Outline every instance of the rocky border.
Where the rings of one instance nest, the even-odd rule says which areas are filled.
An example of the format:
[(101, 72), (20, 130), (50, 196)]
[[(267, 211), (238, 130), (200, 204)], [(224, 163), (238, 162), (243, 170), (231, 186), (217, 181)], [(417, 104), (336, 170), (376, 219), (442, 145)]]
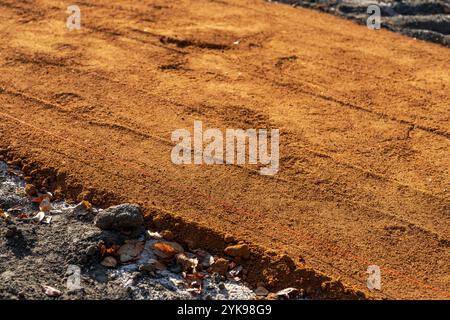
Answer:
[(366, 11), (368, 6), (372, 4), (378, 5), (381, 10), (381, 27), (410, 37), (440, 44), (445, 46), (450, 47), (450, 3), (439, 0), (432, 1), (416, 0), (397, 1), (393, 0), (378, 1), (374, 0), (274, 0), (277, 2), (297, 7), (297, 6), (320, 11), (349, 19), (365, 26), (368, 15)]

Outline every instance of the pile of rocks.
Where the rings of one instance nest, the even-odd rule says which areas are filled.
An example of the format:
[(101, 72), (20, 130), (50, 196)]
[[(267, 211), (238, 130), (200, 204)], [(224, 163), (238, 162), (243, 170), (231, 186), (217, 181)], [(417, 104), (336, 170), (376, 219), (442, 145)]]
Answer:
[(450, 4), (448, 1), (436, 0), (406, 0), (402, 1), (388, 0), (379, 1), (371, 0), (278, 0), (277, 2), (314, 9), (344, 17), (351, 19), (360, 23), (365, 24), (369, 15), (367, 11), (368, 6), (375, 4), (381, 9), (381, 26), (396, 32), (415, 38), (435, 42), (450, 47)]
[[(267, 297), (273, 299), (292, 299), (300, 296), (300, 292), (292, 287), (273, 294), (264, 288), (264, 284), (259, 284), (254, 291), (250, 290), (250, 286), (241, 280), (247, 274), (243, 267), (235, 262), (250, 258), (250, 250), (248, 244), (242, 243), (227, 246), (224, 251), (224, 257), (213, 256), (208, 252), (201, 249), (187, 250), (177, 242), (173, 241), (174, 235), (170, 230), (165, 230), (159, 233), (146, 230), (144, 236), (140, 235), (143, 229), (143, 223), (142, 212), (138, 206), (129, 204), (123, 204), (99, 212), (95, 219), (95, 225), (105, 231), (114, 231), (129, 235), (134, 234), (138, 238), (125, 240), (120, 246), (116, 243), (107, 245), (100, 243), (100, 250), (101, 264), (110, 269), (108, 272), (110, 277), (119, 281), (128, 286), (133, 297), (140, 299), (145, 298), (155, 298), (154, 293), (147, 288), (155, 286), (155, 280), (161, 287), (170, 287), (179, 294), (183, 293), (185, 298), (218, 299), (253, 299), (259, 297)], [(231, 261), (225, 258), (227, 256), (236, 261)], [(155, 293), (160, 294), (160, 290)]]
[[(154, 293), (161, 294), (161, 290), (154, 292), (148, 289), (158, 283), (163, 286), (171, 288), (173, 292), (184, 293), (183, 298), (190, 298), (195, 297), (209, 299), (232, 298), (247, 299), (255, 298), (255, 294), (244, 284), (240, 283), (239, 275), (242, 271), (242, 267), (234, 266), (224, 259), (217, 259), (206, 251), (199, 249), (188, 251), (184, 249), (182, 245), (172, 240), (174, 236), (171, 231), (165, 230), (160, 233), (148, 230), (144, 232), (142, 211), (138, 206), (130, 204), (122, 204), (98, 212), (94, 221), (95, 225), (106, 232), (117, 232), (128, 239), (121, 241), (117, 239), (113, 242), (99, 244), (99, 257), (102, 265), (109, 269), (108, 273), (111, 278), (129, 287), (133, 298), (155, 298)], [(249, 258), (248, 246), (247, 251), (243, 253), (239, 248), (231, 248), (233, 254), (243, 254)]]

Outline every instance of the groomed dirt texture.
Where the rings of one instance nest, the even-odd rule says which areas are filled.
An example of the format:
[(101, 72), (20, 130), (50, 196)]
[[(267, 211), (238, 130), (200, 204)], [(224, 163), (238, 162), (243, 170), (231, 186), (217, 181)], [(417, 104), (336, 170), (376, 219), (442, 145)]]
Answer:
[[(37, 176), (40, 171), (53, 167), (56, 179), (40, 181), (61, 196), (74, 197), (83, 192), (96, 204), (139, 203), (149, 211), (161, 210), (248, 242), (289, 254), (299, 265), (305, 264), (332, 276), (357, 289), (366, 290), (367, 266), (374, 264), (382, 267), (382, 290), (377, 296), (388, 298), (449, 299), (449, 245), (450, 49), (438, 45), (415, 40), (384, 30), (373, 31), (349, 21), (317, 12), (257, 0), (137, 1), (78, 1), (82, 15), (82, 30), (70, 32), (66, 27), (66, 4), (59, 1), (26, 1), (0, 0), (0, 145), (38, 170), (27, 173)], [(280, 128), (280, 172), (272, 177), (260, 176), (255, 166), (229, 166), (173, 165), (170, 158), (172, 131), (181, 127), (192, 130), (194, 120), (201, 120), (206, 128)], [(201, 235), (190, 234), (194, 238), (201, 242)]]

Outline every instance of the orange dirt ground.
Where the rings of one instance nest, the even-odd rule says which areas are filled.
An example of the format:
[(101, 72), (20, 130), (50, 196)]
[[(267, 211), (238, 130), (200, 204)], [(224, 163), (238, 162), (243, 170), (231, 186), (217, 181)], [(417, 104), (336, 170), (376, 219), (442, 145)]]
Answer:
[[(1, 0), (0, 5), (0, 138), (0, 145), (34, 166), (57, 169), (56, 192), (65, 195), (91, 190), (96, 203), (112, 204), (120, 201), (137, 202), (149, 210), (157, 208), (175, 213), (183, 219), (254, 244), (288, 254), (299, 264), (304, 263), (360, 290), (365, 290), (368, 264), (376, 264), (382, 268), (382, 289), (378, 297), (449, 299), (449, 227), (450, 49), (415, 40), (383, 30), (377, 31), (325, 14), (257, 0), (137, 1), (77, 1), (82, 13), (81, 30), (71, 32), (65, 27), (67, 3), (45, 0), (29, 2)], [(192, 130), (194, 120), (200, 120), (209, 128), (280, 128), (280, 172), (272, 177), (259, 175), (253, 166), (234, 166), (174, 165), (171, 161), (171, 131), (181, 128)]]

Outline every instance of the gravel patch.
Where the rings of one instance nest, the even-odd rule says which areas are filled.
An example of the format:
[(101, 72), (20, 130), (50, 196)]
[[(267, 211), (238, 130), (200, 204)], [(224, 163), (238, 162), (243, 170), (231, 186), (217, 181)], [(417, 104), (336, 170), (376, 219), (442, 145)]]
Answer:
[(434, 0), (408, 0), (404, 1), (392, 0), (379, 1), (367, 0), (279, 0), (276, 2), (318, 10), (351, 19), (365, 25), (369, 15), (367, 11), (368, 6), (374, 4), (379, 6), (381, 10), (381, 26), (388, 29), (411, 37), (441, 44), (450, 48), (450, 4), (448, 1)]

